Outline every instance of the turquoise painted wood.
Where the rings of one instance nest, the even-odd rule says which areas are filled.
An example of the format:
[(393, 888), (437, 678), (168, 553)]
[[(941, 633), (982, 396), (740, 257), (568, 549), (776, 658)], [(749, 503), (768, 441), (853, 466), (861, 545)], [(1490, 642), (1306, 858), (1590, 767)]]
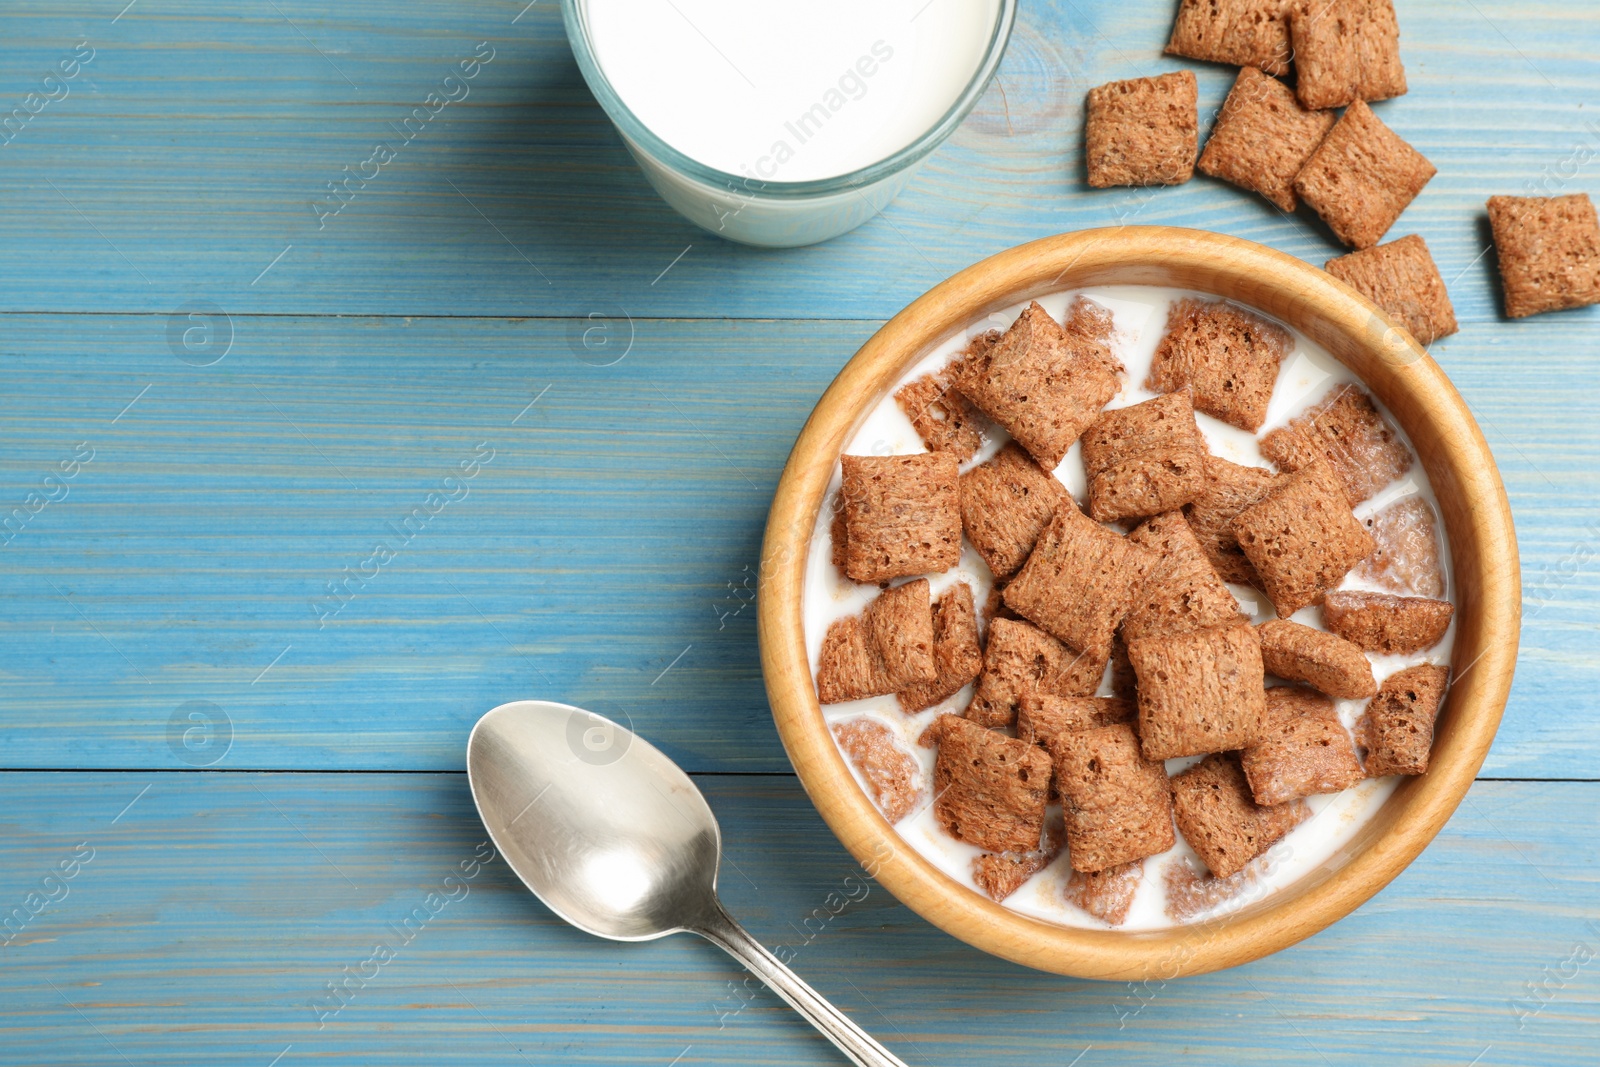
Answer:
[[(791, 440), (828, 380), (883, 319), (954, 270), (1025, 239), (1078, 228), (1146, 221), (1224, 230), (1320, 263), (1338, 251), (1322, 226), (1204, 178), (1156, 193), (1086, 190), (1081, 179), (1082, 93), (1111, 78), (1191, 67), (1208, 117), (1227, 91), (1228, 70), (1163, 58), (1171, 0), (1026, 2), (998, 83), (883, 218), (823, 247), (779, 253), (736, 248), (691, 228), (654, 198), (577, 76), (552, 2), (75, 0), (0, 11), (0, 521), (38, 493), (45, 506), (0, 532), (0, 913), (51, 898), (0, 947), (0, 1064), (838, 1063), (829, 1050), (710, 947), (684, 940), (616, 947), (571, 932), (524, 895), (500, 863), (473, 868), (474, 817), (459, 770), (467, 727), (487, 707), (518, 696), (557, 696), (627, 720), (697, 773), (725, 827), (727, 902), (767, 944), (797, 947), (799, 970), (914, 1063), (1565, 1063), (1592, 1060), (1600, 931), (1596, 599), (1600, 594), (1600, 432), (1592, 413), (1600, 310), (1503, 321), (1481, 203), (1536, 183), (1598, 194), (1600, 19), (1584, 0), (1515, 5), (1398, 0), (1411, 93), (1377, 110), (1441, 169), (1395, 230), (1425, 235), (1449, 284), (1463, 331), (1432, 348), (1478, 415), (1508, 484), (1523, 555), (1527, 621), (1513, 700), (1481, 781), (1435, 845), (1372, 904), (1298, 948), (1226, 975), (1137, 987), (1053, 979), (997, 962), (940, 934), (863, 881), (796, 786), (771, 726), (759, 678), (749, 586), (766, 506)], [(442, 110), (334, 215), (328, 189), (466, 59), (478, 63), (466, 97)], [(33, 91), (57, 96), (24, 122), (14, 116)], [(65, 60), (77, 71), (63, 89), (42, 79)], [(368, 964), (379, 941), (399, 945), (394, 961)]]
[[(694, 771), (784, 771), (788, 766), (768, 716), (754, 640), (753, 579), (766, 507), (788, 449), (817, 395), (877, 324), (865, 321), (619, 320), (600, 328), (586, 320), (236, 316), (228, 355), (208, 368), (187, 365), (168, 348), (166, 316), (13, 315), (6, 318), (7, 391), (0, 398), (0, 499), (9, 513), (82, 443), (94, 456), (0, 551), (1, 767), (184, 767), (186, 758), (232, 768), (459, 769), (465, 732), (481, 711), (513, 697), (555, 694), (631, 721)], [(1510, 327), (1485, 327), (1491, 343), (1445, 361), (1475, 405), (1502, 465), (1518, 521), (1528, 593), (1522, 669), (1487, 774), (1589, 778), (1600, 750), (1593, 620), (1600, 530), (1600, 428), (1588, 410), (1600, 386), (1591, 333), (1578, 318), (1555, 318), (1541, 329), (1558, 339), (1535, 360), (1523, 356)], [(231, 749), (173, 753), (167, 724), (191, 700), (213, 703), (231, 724)], [(423, 526), (407, 518), (434, 491), (455, 497)], [(590, 356), (574, 333), (605, 328), (618, 347)], [(476, 477), (444, 486), (483, 447)], [(380, 541), (395, 552), (381, 567), (372, 554)]]
[[(0, 904), (19, 902), (84, 842), (94, 855), (10, 945), (0, 948), (0, 1058), (33, 1065), (222, 1064), (313, 1063), (664, 1064), (839, 1064), (843, 1062), (768, 992), (745, 988), (736, 964), (688, 935), (636, 946), (594, 940), (553, 919), (497, 860), (468, 879), (481, 837), (462, 774), (16, 774), (0, 785)], [(699, 780), (722, 824), (727, 855), (720, 883), (728, 907), (768, 944), (794, 948), (796, 968), (915, 1066), (1031, 1062), (1128, 1064), (1433, 1063), (1589, 1063), (1600, 1007), (1595, 962), (1574, 962), (1576, 948), (1600, 953), (1598, 784), (1479, 782), (1440, 839), (1388, 889), (1349, 919), (1285, 953), (1230, 972), (1170, 983), (1100, 983), (1045, 976), (991, 958), (942, 935), (864, 880), (790, 777), (715, 776)], [(368, 964), (380, 944), (395, 958)], [(340, 1000), (326, 991), (350, 977)]]
[[(554, 0), (457, 3), (282, 0), (139, 0), (118, 22), (113, 0), (63, 0), (40, 15), (11, 4), (0, 15), (0, 84), (17, 104), (82, 39), (96, 51), (63, 100), (47, 105), (0, 153), (0, 247), (38, 249), (0, 264), (0, 309), (168, 312), (190, 300), (209, 299), (234, 313), (585, 315), (614, 303), (639, 316), (886, 317), (941, 278), (992, 252), (1046, 234), (1129, 220), (1198, 225), (1261, 241), (1319, 263), (1338, 249), (1311, 214), (1287, 218), (1263, 201), (1206, 178), (1156, 193), (1086, 189), (1081, 172), (1082, 94), (1098, 82), (1187, 66), (1197, 71), (1207, 116), (1225, 96), (1230, 70), (1163, 57), (1173, 0), (1026, 2), (999, 78), (975, 113), (884, 218), (826, 246), (783, 254), (742, 249), (707, 238), (655, 199), (584, 86), (567, 49)], [(1584, 0), (1509, 5), (1435, 0), (1399, 0), (1410, 93), (1377, 109), (1441, 170), (1399, 227), (1429, 240), (1465, 323), (1497, 321), (1491, 262), (1484, 258), (1483, 200), (1560, 170), (1569, 187), (1600, 191), (1595, 162), (1564, 168), (1576, 145), (1600, 148), (1593, 69), (1600, 24)], [(320, 221), (312, 206), (485, 40), (494, 53), (458, 104), (446, 106), (336, 217)], [(1545, 327), (1526, 324), (1515, 336), (1536, 339)], [(693, 247), (659, 283), (656, 276), (692, 243)]]

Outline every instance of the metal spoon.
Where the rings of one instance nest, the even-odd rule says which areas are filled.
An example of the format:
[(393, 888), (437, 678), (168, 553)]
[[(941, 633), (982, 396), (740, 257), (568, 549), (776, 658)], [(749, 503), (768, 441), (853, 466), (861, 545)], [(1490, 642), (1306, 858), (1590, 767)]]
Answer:
[(498, 851), (530, 890), (559, 917), (590, 934), (618, 941), (644, 941), (683, 931), (696, 933), (724, 949), (784, 999), (857, 1064), (867, 1067), (907, 1067), (758, 944), (723, 908), (714, 891), (720, 858), (720, 830), (713, 814), (689, 776), (652, 745), (608, 719), (576, 707), (545, 701), (518, 701), (491, 709), (474, 727), (467, 746), (468, 778), (477, 809)]

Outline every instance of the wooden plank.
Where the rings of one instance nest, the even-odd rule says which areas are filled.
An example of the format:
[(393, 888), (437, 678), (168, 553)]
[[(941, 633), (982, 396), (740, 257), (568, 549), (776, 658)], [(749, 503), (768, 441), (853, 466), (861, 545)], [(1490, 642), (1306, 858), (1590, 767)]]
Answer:
[[(0, 181), (8, 206), (0, 230), (0, 310), (167, 311), (206, 298), (233, 312), (580, 315), (618, 303), (633, 314), (884, 318), (944, 276), (990, 253), (1044, 234), (1129, 221), (1202, 226), (1261, 241), (1318, 263), (1339, 250), (1311, 214), (1286, 217), (1261, 200), (1204, 177), (1168, 191), (1087, 190), (1081, 174), (1082, 93), (1100, 81), (1185, 67), (1197, 70), (1206, 122), (1227, 91), (1229, 70), (1160, 56), (1174, 7), (1169, 0), (1103, 5), (1054, 0), (1026, 4), (999, 78), (972, 116), (884, 218), (824, 247), (778, 254), (729, 246), (681, 221), (650, 191), (577, 74), (553, 3), (500, 0), (461, 4), (351, 0), (332, 9), (310, 1), (184, 0), (137, 4), (113, 21), (118, 4), (71, 0), (41, 12), (5, 11), (0, 86), (16, 106), (81, 39), (96, 51), (63, 99), (46, 105), (0, 152)], [(1584, 0), (1497, 7), (1414, 0), (1400, 7), (1410, 93), (1377, 109), (1441, 170), (1396, 229), (1428, 238), (1470, 334), (1499, 320), (1491, 258), (1484, 258), (1483, 200), (1492, 193), (1519, 193), (1548, 174), (1563, 190), (1597, 189), (1592, 160), (1600, 132), (1587, 110), (1600, 29)], [(484, 40), (495, 51), (459, 103), (447, 106), (330, 220), (311, 208)], [(1542, 347), (1559, 326), (1518, 324), (1516, 337)]]
[[(7, 1061), (27, 1064), (226, 1063), (397, 1063), (834, 1064), (842, 1062), (768, 992), (743, 988), (740, 971), (711, 947), (684, 936), (642, 945), (607, 944), (564, 926), (531, 898), (498, 860), (464, 883), (446, 881), (482, 840), (461, 775), (12, 773), (0, 778), (0, 903), (17, 905), (84, 842), (94, 855), (0, 953), (1, 1032)], [(1573, 963), (1575, 950), (1600, 951), (1599, 892), (1591, 860), (1600, 838), (1592, 813), (1600, 799), (1598, 783), (1480, 783), (1439, 839), (1404, 875), (1359, 912), (1300, 946), (1236, 971), (1161, 984), (1099, 984), (1032, 973), (971, 950), (924, 923), (867, 882), (823, 827), (792, 778), (727, 776), (700, 780), (724, 828), (726, 904), (767, 944), (794, 948), (796, 969), (914, 1064), (1073, 1063), (1169, 1064), (1176, 1058), (1235, 1064), (1383, 1062), (1469, 1064), (1585, 1061), (1600, 1016), (1594, 963)], [(394, 931), (433, 891), (454, 896), (405, 938)], [(347, 1003), (310, 1006), (351, 972)], [(394, 943), (395, 959), (363, 968), (378, 943)]]
[[(875, 327), (871, 322), (634, 321), (632, 348), (619, 364), (597, 368), (575, 358), (568, 339), (593, 323), (551, 320), (235, 317), (233, 350), (209, 368), (186, 365), (167, 348), (165, 316), (9, 316), (6, 321), (7, 388), (0, 402), (0, 514), (9, 514), (84, 442), (94, 458), (0, 550), (0, 767), (180, 767), (217, 758), (219, 768), (458, 769), (467, 728), (487, 708), (516, 697), (556, 697), (627, 719), (693, 770), (787, 770), (764, 703), (749, 602), (760, 536), (773, 485), (800, 424), (836, 369)], [(1555, 320), (1562, 340), (1529, 360), (1511, 342), (1440, 353), (1479, 411), (1510, 486), (1528, 583), (1528, 618), (1516, 691), (1486, 773), (1541, 777), (1590, 777), (1600, 742), (1591, 615), (1596, 596), (1600, 429), (1586, 410), (1600, 379), (1578, 320)], [(173, 748), (168, 723), (189, 700), (214, 703), (232, 724), (232, 750)], [(393, 531), (483, 444), (494, 453), (464, 490), (403, 547)], [(379, 538), (398, 551), (325, 620), (327, 585), (363, 568)]]

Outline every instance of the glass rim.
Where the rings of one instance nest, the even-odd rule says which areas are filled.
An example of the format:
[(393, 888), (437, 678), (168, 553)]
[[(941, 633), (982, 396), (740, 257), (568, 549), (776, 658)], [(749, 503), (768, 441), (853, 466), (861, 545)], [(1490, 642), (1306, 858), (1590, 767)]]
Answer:
[(752, 195), (785, 198), (813, 197), (839, 193), (866, 186), (905, 170), (930, 154), (964, 121), (994, 75), (1002, 59), (1014, 25), (1018, 0), (999, 0), (994, 29), (976, 72), (948, 110), (928, 129), (894, 153), (864, 167), (827, 178), (798, 181), (778, 181), (720, 170), (687, 156), (654, 133), (625, 104), (602, 71), (591, 46), (585, 15), (588, 0), (561, 0), (567, 36), (581, 72), (592, 93), (630, 147), (636, 147), (679, 174), (709, 186)]

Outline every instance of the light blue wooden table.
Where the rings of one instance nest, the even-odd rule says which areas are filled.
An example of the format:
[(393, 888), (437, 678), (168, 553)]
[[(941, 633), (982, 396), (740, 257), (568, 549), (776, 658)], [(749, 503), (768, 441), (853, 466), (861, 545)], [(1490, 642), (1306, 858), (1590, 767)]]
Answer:
[[(915, 1064), (1595, 1063), (1600, 1024), (1600, 614), (1600, 309), (1503, 321), (1482, 201), (1539, 182), (1600, 195), (1600, 14), (1591, 1), (1398, 0), (1411, 93), (1378, 111), (1440, 169), (1394, 232), (1424, 234), (1449, 284), (1463, 331), (1432, 349), (1477, 413), (1503, 471), (1520, 531), (1527, 619), (1514, 695), (1482, 778), (1431, 849), (1371, 904), (1303, 945), (1236, 971), (1160, 985), (1100, 984), (1035, 974), (977, 953), (929, 926), (877, 889), (828, 920), (825, 902), (856, 870), (794, 783), (761, 691), (750, 597), (764, 510), (792, 439), (826, 382), (881, 321), (950, 272), (1027, 238), (1127, 220), (1221, 229), (1320, 263), (1337, 251), (1321, 225), (1204, 178), (1152, 195), (1084, 188), (1080, 101), (1091, 84), (1180, 66), (1162, 55), (1171, 1), (1027, 0), (998, 83), (885, 217), (825, 246), (776, 254), (734, 247), (690, 228), (652, 195), (576, 74), (553, 1), (68, 0), (0, 8), (0, 113), (14, 115), (0, 146), (0, 514), (26, 509), (0, 541), (0, 909), (43, 902), (0, 951), (0, 1061), (10, 1064), (837, 1064), (831, 1050), (710, 946), (683, 939), (627, 947), (594, 941), (553, 920), (498, 862), (473, 862), (481, 838), (461, 772), (465, 732), (481, 712), (509, 698), (552, 696), (626, 719), (695, 773), (725, 828), (727, 904), (768, 944), (795, 947), (797, 969)], [(483, 41), (493, 53), (469, 87), (333, 216), (327, 191)], [(381, 567), (362, 564), (435, 491), (452, 495)], [(1230, 72), (1193, 63), (1206, 113), (1224, 96)], [(622, 359), (607, 366), (575, 338), (598, 321)], [(443, 481), (476, 454), (479, 473), (463, 486)], [(366, 967), (378, 942), (397, 946), (394, 960)]]

